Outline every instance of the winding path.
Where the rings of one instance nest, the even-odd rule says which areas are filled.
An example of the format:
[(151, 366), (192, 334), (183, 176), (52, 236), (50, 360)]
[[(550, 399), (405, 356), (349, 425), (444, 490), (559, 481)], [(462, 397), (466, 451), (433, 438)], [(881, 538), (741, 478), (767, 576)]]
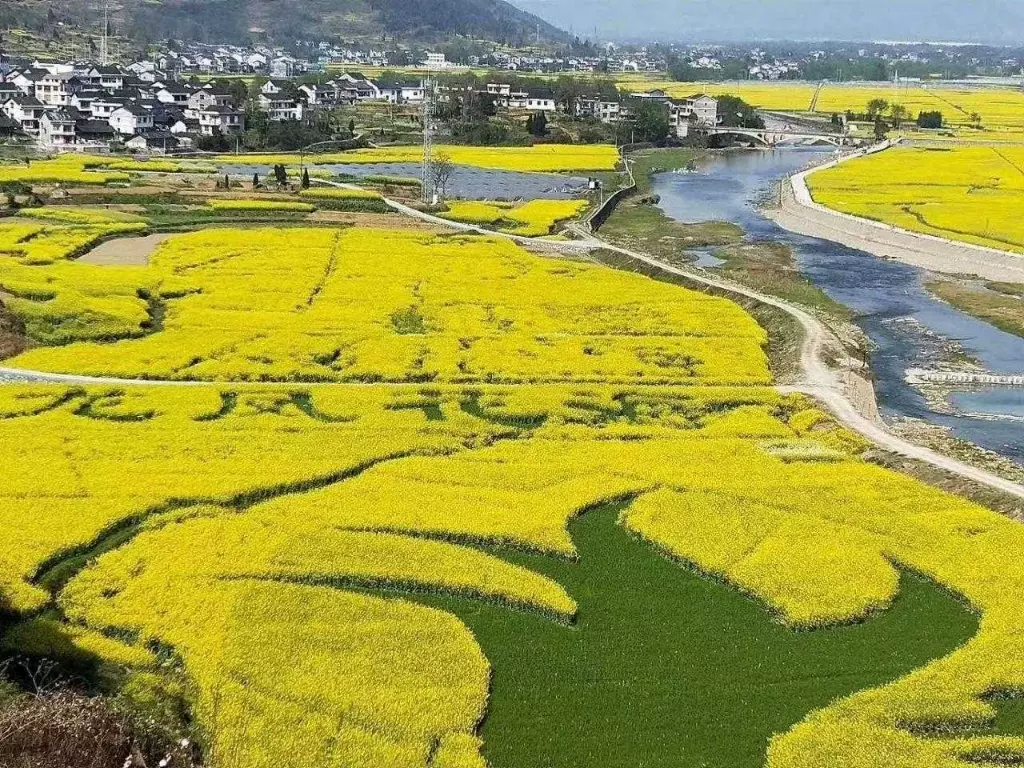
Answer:
[[(396, 211), (438, 225), (470, 233), (503, 238), (534, 248), (576, 255), (598, 249), (615, 252), (665, 272), (725, 293), (744, 297), (783, 311), (799, 323), (804, 333), (800, 359), (801, 380), (797, 384), (777, 387), (781, 392), (805, 394), (823, 403), (841, 423), (883, 449), (910, 459), (920, 461), (961, 477), (990, 487), (1020, 499), (1024, 499), (1024, 486), (985, 470), (912, 443), (888, 431), (882, 423), (861, 413), (847, 394), (839, 376), (824, 360), (824, 353), (833, 339), (832, 334), (820, 320), (799, 306), (738, 284), (699, 272), (670, 265), (648, 255), (617, 246), (598, 238), (583, 224), (571, 224), (568, 229), (581, 239), (574, 241), (543, 241), (487, 230), (475, 226), (449, 221), (385, 197), (385, 202)], [(0, 366), (0, 381), (32, 381), (68, 384), (209, 386), (212, 382), (174, 381), (107, 378), (48, 373)], [(287, 386), (293, 382), (265, 382), (267, 386)], [(352, 187), (338, 182), (324, 182), (337, 187)]]

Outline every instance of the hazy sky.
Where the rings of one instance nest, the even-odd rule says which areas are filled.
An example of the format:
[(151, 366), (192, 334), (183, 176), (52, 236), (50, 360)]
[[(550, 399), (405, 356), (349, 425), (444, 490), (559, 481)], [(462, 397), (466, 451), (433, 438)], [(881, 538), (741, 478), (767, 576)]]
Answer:
[(766, 39), (913, 40), (969, 41), (1024, 45), (1024, 0), (510, 0), (515, 4), (581, 36), (593, 37), (595, 25), (600, 38), (617, 39), (636, 38), (721, 41)]

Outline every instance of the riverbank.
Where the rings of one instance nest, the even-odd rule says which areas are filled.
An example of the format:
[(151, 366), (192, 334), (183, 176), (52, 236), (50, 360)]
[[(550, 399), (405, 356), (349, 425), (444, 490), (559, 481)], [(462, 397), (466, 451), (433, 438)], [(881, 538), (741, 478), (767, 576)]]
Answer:
[(803, 178), (823, 166), (791, 176), (789, 183), (782, 183), (778, 206), (764, 206), (762, 214), (784, 229), (795, 234), (827, 240), (886, 259), (894, 260), (930, 271), (954, 275), (970, 275), (993, 281), (1024, 282), (1024, 256), (914, 233), (876, 222), (831, 210), (815, 203), (800, 193), (807, 188)]

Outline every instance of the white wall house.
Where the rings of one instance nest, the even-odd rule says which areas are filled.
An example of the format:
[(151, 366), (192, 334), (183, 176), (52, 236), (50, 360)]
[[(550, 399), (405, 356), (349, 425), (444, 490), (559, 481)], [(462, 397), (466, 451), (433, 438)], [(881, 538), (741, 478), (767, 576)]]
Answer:
[(123, 135), (134, 135), (154, 128), (153, 116), (150, 111), (133, 104), (129, 104), (120, 107), (111, 114), (108, 121), (117, 132)]
[(39, 121), (40, 128), (39, 137), (40, 143), (51, 147), (65, 147), (75, 144), (76, 136), (74, 119), (64, 109), (46, 110)]
[(280, 98), (276, 96), (261, 94), (258, 99), (261, 110), (267, 113), (269, 120), (277, 122), (292, 120), (301, 120), (303, 115), (303, 102), (295, 99), (286, 97)]
[(527, 92), (525, 108), (532, 111), (554, 112), (556, 108), (554, 93), (546, 90), (537, 90)]
[(157, 100), (163, 103), (186, 106), (192, 93), (191, 89), (186, 86), (170, 84), (156, 90), (154, 95)]
[(48, 73), (35, 80), (34, 89), (35, 98), (45, 105), (54, 106), (68, 106), (72, 88), (71, 80), (74, 76), (67, 73), (60, 73), (56, 74)]
[(2, 108), (5, 115), (18, 124), (23, 132), (30, 136), (39, 137), (39, 122), (45, 111), (45, 106), (33, 97), (25, 96), (9, 97), (3, 104)]
[(199, 126), (201, 135), (231, 134), (243, 131), (245, 127), (244, 113), (232, 107), (224, 105), (213, 105), (199, 111)]

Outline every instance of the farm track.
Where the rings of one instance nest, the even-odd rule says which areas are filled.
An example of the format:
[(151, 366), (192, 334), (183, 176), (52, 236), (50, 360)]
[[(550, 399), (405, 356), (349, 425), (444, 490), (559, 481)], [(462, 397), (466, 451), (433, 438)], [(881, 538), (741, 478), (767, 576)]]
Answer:
[[(440, 226), (468, 233), (503, 238), (537, 249), (575, 255), (595, 250), (610, 251), (669, 274), (728, 295), (743, 297), (783, 311), (799, 323), (804, 333), (800, 358), (800, 380), (796, 384), (777, 387), (782, 392), (804, 394), (817, 400), (827, 407), (840, 422), (881, 448), (909, 459), (925, 463), (944, 471), (1024, 500), (1024, 486), (987, 471), (910, 442), (888, 431), (882, 423), (861, 413), (847, 393), (837, 373), (824, 361), (827, 350), (841, 346), (823, 322), (801, 307), (783, 300), (707, 274), (670, 265), (648, 255), (617, 246), (600, 239), (579, 223), (568, 228), (581, 239), (576, 241), (539, 241), (450, 221), (386, 198), (385, 202), (397, 212)], [(257, 386), (283, 387), (318, 384), (314, 382), (217, 382), (129, 379), (85, 376), (40, 372), (0, 366), (0, 382), (35, 382), (80, 385), (106, 385), (129, 386), (147, 385), (240, 387)], [(327, 386), (380, 386), (386, 383), (338, 382)], [(353, 189), (353, 185), (323, 181), (331, 186)], [(389, 386), (422, 386), (422, 383), (398, 383)]]

